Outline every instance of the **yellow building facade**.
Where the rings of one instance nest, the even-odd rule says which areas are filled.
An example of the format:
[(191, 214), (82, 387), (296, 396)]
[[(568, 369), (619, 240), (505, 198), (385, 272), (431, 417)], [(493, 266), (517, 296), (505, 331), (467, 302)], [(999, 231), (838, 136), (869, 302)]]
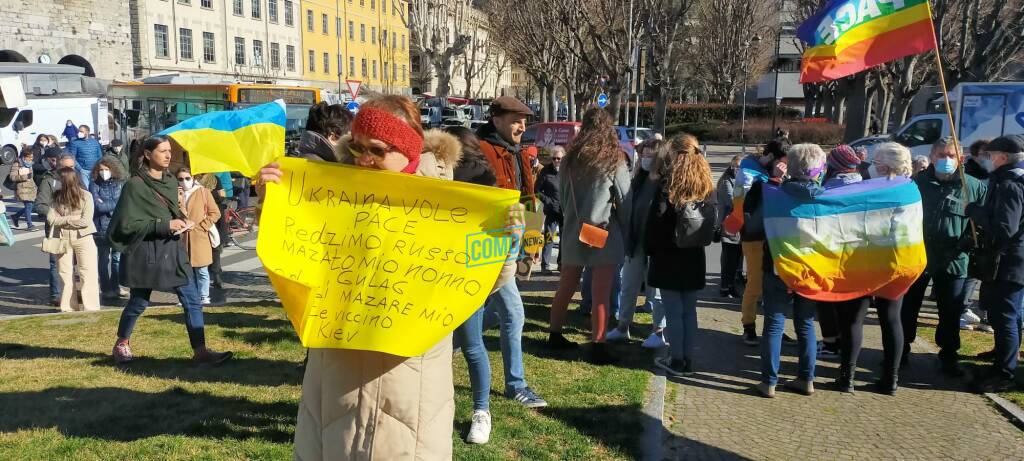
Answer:
[(390, 94), (410, 94), (409, 29), (404, 25), (403, 17), (408, 10), (407, 2), (398, 0), (301, 0), (299, 14), (301, 21), (303, 76), (310, 84), (329, 90), (347, 92), (346, 80), (360, 80), (364, 90)]

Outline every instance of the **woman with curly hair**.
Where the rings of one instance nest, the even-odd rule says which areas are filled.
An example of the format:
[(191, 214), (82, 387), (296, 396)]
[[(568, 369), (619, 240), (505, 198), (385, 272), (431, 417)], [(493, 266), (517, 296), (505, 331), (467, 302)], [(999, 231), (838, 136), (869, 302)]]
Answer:
[[(598, 364), (608, 364), (615, 361), (604, 348), (607, 313), (614, 274), (625, 255), (625, 233), (631, 213), (631, 203), (625, 199), (629, 191), (630, 177), (625, 154), (620, 146), (613, 127), (614, 121), (605, 110), (594, 108), (584, 114), (580, 133), (568, 148), (559, 177), (560, 199), (564, 217), (561, 244), (562, 264), (559, 287), (552, 304), (549, 342), (550, 347), (563, 349), (577, 346), (561, 335), (569, 301), (577, 289), (583, 268), (588, 267), (593, 272), (591, 323), (591, 361)], [(601, 244), (589, 238), (595, 226), (607, 232), (607, 240)], [(592, 243), (584, 243), (581, 238)]]
[(697, 139), (693, 135), (684, 134), (672, 138), (662, 148), (663, 154), (658, 156), (652, 169), (660, 178), (648, 218), (644, 240), (645, 251), (650, 257), (647, 284), (660, 290), (667, 323), (665, 333), (669, 348), (669, 356), (656, 361), (657, 366), (673, 376), (681, 376), (692, 371), (694, 340), (697, 329), (696, 305), (698, 292), (705, 287), (706, 264), (705, 253), (703, 246), (682, 248), (675, 244), (678, 211), (695, 202), (703, 202), (713, 198), (715, 191), (709, 164), (699, 151)]
[(102, 299), (112, 300), (121, 298), (120, 277), (120, 252), (114, 250), (107, 236), (108, 228), (121, 195), (122, 190), (127, 178), (117, 157), (111, 156), (104, 156), (96, 164), (91, 173), (92, 181), (88, 187), (94, 201), (95, 209), (93, 220), (97, 230), (95, 239), (98, 252), (99, 280)]

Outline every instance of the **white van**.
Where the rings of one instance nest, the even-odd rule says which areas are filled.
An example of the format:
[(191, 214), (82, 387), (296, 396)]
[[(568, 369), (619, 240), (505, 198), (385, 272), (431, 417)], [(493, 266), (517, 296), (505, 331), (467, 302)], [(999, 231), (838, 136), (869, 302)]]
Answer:
[(18, 108), (0, 108), (0, 163), (13, 163), (20, 151), (23, 145), (32, 145), (39, 134), (47, 134), (55, 136), (62, 142), (66, 142), (62, 135), (68, 120), (72, 121), (76, 127), (84, 124), (89, 126), (93, 134), (99, 135), (102, 143), (107, 144), (110, 140), (106, 98), (84, 94), (63, 94), (54, 96), (28, 96), (26, 105)]
[[(1002, 83), (961, 83), (949, 93), (950, 102), (957, 125), (957, 134), (964, 151), (974, 142), (981, 139), (992, 139), (1003, 135), (1024, 134), (1024, 82), (1006, 82)], [(913, 156), (930, 154), (932, 144), (940, 138), (950, 135), (950, 127), (944, 109), (942, 113), (920, 115), (912, 118), (893, 135), (893, 140), (910, 148)]]

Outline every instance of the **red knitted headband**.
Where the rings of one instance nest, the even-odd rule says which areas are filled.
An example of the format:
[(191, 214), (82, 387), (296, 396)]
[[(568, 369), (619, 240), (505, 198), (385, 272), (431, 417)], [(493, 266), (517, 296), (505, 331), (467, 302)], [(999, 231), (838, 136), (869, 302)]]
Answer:
[(413, 174), (418, 166), (423, 146), (423, 138), (419, 133), (403, 120), (386, 111), (372, 107), (360, 109), (354, 120), (352, 130), (353, 135), (359, 135), (383, 141), (400, 152), (410, 161), (409, 165), (401, 172)]

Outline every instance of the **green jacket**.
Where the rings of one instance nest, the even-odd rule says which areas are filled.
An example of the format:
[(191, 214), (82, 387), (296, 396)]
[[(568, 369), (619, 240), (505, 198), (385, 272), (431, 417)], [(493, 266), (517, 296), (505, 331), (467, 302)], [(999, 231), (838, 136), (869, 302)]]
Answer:
[(44, 217), (49, 211), (54, 192), (60, 188), (60, 181), (54, 170), (47, 170), (42, 175), (34, 205), (36, 214), (37, 213)]
[[(969, 257), (967, 252), (961, 250), (959, 243), (963, 236), (970, 233), (969, 222), (964, 213), (964, 193), (959, 171), (950, 180), (942, 181), (936, 177), (934, 166), (930, 166), (915, 178), (922, 197), (923, 219), (923, 231), (928, 263), (927, 274), (945, 274), (959, 278), (966, 277)], [(987, 187), (972, 176), (966, 176), (967, 186), (967, 203), (983, 204)]]

